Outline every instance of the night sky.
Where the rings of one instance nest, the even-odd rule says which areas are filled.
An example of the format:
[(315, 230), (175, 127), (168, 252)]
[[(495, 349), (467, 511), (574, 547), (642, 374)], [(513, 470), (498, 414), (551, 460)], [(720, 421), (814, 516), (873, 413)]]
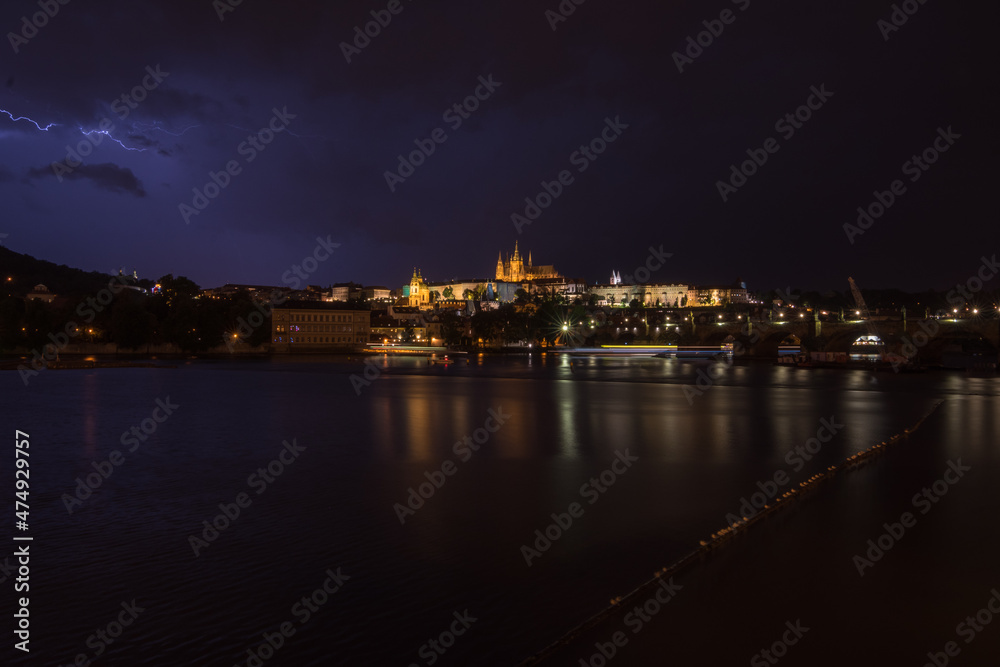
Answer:
[[(308, 281), (317, 285), (349, 280), (399, 288), (417, 265), (427, 280), (492, 277), (498, 252), (520, 248), (564, 274), (596, 282), (646, 263), (650, 245), (674, 254), (652, 281), (726, 284), (741, 276), (752, 290), (790, 286), (845, 290), (850, 275), (863, 287), (944, 288), (975, 273), (982, 256), (998, 252), (996, 186), (998, 152), (995, 11), (988, 3), (905, 2), (913, 14), (896, 31), (885, 28), (894, 10), (890, 2), (616, 2), (589, 0), (556, 23), (559, 2), (279, 1), (247, 0), (219, 16), (223, 2), (69, 1), (36, 32), (21, 21), (41, 11), (37, 3), (15, 0), (0, 10), (0, 133), (0, 234), (9, 249), (88, 270), (137, 269), (142, 278), (185, 274), (206, 288), (229, 282), (277, 284), (292, 265), (313, 254), (317, 236), (341, 245)], [(779, 148), (725, 203), (716, 185), (771, 137)], [(844, 227), (898, 178), (907, 190), (852, 244)], [(567, 169), (574, 180), (519, 234), (510, 218)], [(388, 185), (384, 174), (437, 130), (445, 138), (406, 181)], [(231, 161), (240, 172), (195, 216), (178, 210)], [(952, 146), (913, 183), (903, 164), (934, 144), (941, 128), (952, 131)], [(832, 93), (792, 135), (775, 123), (808, 101), (812, 86)], [(606, 128), (617, 119), (619, 136), (593, 161), (571, 156)], [(679, 72), (676, 58), (706, 26), (723, 31)], [(375, 11), (392, 20), (360, 50), (343, 53)], [(51, 165), (82, 144), (89, 154), (59, 181)], [(287, 127), (259, 150), (245, 141), (270, 123)], [(446, 112), (478, 89), (483, 98), (467, 119)], [(134, 109), (120, 98), (145, 82)]]

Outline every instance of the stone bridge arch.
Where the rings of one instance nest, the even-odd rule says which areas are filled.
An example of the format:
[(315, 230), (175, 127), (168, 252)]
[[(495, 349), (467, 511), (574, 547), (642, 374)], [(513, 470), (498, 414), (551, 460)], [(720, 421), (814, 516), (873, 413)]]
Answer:
[[(856, 341), (862, 337), (870, 334), (869, 330), (863, 326), (842, 326), (837, 328), (829, 327), (824, 329), (824, 351), (833, 352), (851, 352)], [(894, 336), (880, 332), (877, 334), (884, 344), (891, 344)]]
[(778, 330), (761, 337), (755, 346), (754, 353), (756, 356), (769, 357), (777, 357), (780, 345), (801, 345), (802, 340), (795, 332), (787, 330)]

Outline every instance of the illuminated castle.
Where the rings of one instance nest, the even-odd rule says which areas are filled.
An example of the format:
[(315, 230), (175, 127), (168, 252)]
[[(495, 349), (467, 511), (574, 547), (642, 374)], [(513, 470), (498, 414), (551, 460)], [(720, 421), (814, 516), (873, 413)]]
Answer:
[(530, 251), (526, 265), (519, 251), (515, 241), (515, 250), (505, 263), (501, 253), (498, 257), (496, 272), (496, 280), (508, 282), (521, 282), (540, 279), (561, 277), (552, 265), (533, 266)]

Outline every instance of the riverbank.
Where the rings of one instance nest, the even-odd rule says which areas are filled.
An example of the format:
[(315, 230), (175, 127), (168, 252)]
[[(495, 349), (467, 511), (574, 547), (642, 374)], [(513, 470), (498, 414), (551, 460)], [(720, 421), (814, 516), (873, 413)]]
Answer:
[(169, 364), (149, 362), (125, 361), (102, 361), (94, 359), (55, 360), (46, 362), (44, 366), (37, 368), (30, 367), (30, 359), (22, 359), (18, 361), (0, 361), (0, 371), (16, 371), (28, 368), (35, 370), (45, 369), (50, 370), (70, 370), (104, 368), (177, 368), (177, 364)]

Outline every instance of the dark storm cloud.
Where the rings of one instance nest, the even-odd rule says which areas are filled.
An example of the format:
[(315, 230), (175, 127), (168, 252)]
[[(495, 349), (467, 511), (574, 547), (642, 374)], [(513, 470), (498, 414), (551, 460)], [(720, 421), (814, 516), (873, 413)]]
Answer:
[[(79, 180), (88, 180), (94, 183), (98, 188), (119, 193), (131, 194), (141, 198), (146, 196), (143, 185), (131, 170), (109, 163), (90, 165), (81, 165), (66, 173), (62, 173), (62, 179)], [(28, 172), (28, 180), (35, 180), (55, 176), (53, 169), (49, 167), (31, 168)]]

